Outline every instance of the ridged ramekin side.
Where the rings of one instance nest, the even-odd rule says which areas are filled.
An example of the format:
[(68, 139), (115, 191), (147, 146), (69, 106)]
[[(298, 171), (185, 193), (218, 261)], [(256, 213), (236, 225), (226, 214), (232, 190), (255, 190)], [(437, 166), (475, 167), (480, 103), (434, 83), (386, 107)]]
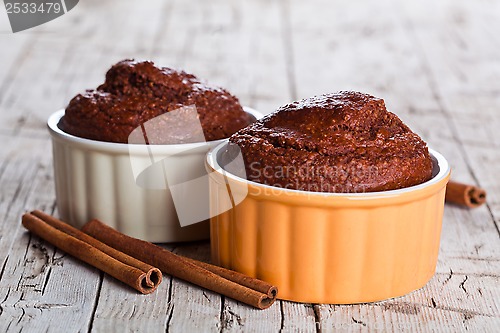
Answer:
[[(208, 215), (205, 203), (200, 204), (198, 194), (208, 194), (203, 181), (196, 181), (206, 175), (204, 165), (206, 153), (211, 149), (228, 140), (222, 139), (213, 141), (162, 145), (129, 144), (97, 141), (75, 136), (63, 131), (58, 125), (66, 111), (60, 110), (52, 114), (46, 123), (52, 138), (56, 189), (56, 197), (59, 214), (62, 219), (79, 227), (92, 218), (98, 218), (129, 235), (153, 242), (173, 242), (205, 239), (209, 237), (209, 221), (196, 222)], [(176, 187), (175, 193), (176, 203), (180, 203), (180, 211), (175, 209), (171, 193), (166, 178), (174, 182), (174, 186), (195, 180), (195, 195), (184, 187)], [(259, 112), (247, 107), (242, 108), (252, 119), (260, 119), (263, 115)], [(178, 217), (188, 225), (181, 228)]]
[[(100, 219), (111, 226), (131, 236), (154, 242), (167, 242), (196, 240), (209, 238), (209, 222), (204, 222), (181, 228), (178, 220), (170, 193), (168, 189), (154, 189), (142, 188), (136, 184), (132, 171), (129, 154), (123, 153), (108, 153), (81, 147), (54, 137), (53, 142), (54, 170), (56, 187), (56, 197), (59, 214), (62, 220), (67, 221), (75, 226), (80, 227), (92, 218)], [(143, 158), (145, 164), (149, 163), (149, 156), (135, 158)]]
[[(279, 298), (302, 302), (325, 303), (354, 303), (375, 301), (400, 296), (423, 286), (433, 276), (437, 260), (444, 203), (445, 185), (449, 177), (445, 177), (439, 182), (423, 190), (415, 200), (394, 200), (394, 204), (387, 204), (387, 198), (381, 198), (380, 205), (372, 200), (364, 207), (362, 199), (354, 206), (344, 207), (332, 205), (324, 206), (324, 196), (316, 200), (314, 195), (303, 195), (303, 200), (278, 198), (274, 195), (266, 196), (249, 194), (242, 202), (226, 212), (211, 219), (212, 260), (218, 264), (267, 281), (278, 286)], [(215, 174), (211, 178), (212, 198), (225, 195), (226, 185)]]

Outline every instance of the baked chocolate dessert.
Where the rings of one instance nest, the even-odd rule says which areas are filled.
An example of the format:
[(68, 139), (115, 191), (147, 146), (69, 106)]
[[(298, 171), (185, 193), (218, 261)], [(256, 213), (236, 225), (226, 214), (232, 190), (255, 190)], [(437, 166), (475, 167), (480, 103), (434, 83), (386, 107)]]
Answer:
[(408, 128), (395, 114), (387, 111), (383, 100), (364, 93), (346, 91), (312, 97), (281, 106), (278, 110), (234, 134), (230, 138), (230, 150), (237, 146), (241, 149), (248, 179), (264, 184), (291, 189), (320, 192), (368, 192), (398, 189), (422, 183), (430, 179), (432, 175), (432, 161), (425, 142)]
[[(58, 125), (63, 131), (76, 136), (95, 140), (122, 143), (127, 143), (131, 132), (149, 120), (170, 111), (177, 110), (185, 106), (195, 105), (206, 140), (210, 141), (225, 138), (249, 124), (251, 120), (248, 114), (244, 112), (237, 98), (222, 88), (203, 83), (195, 76), (182, 71), (169, 68), (155, 66), (153, 62), (145, 61), (124, 60), (116, 64), (107, 72), (105, 82), (95, 90), (89, 90), (74, 97), (67, 107), (65, 113)], [(165, 132), (164, 141), (160, 138), (153, 143), (170, 143), (169, 134)], [(187, 134), (184, 142), (192, 142)]]

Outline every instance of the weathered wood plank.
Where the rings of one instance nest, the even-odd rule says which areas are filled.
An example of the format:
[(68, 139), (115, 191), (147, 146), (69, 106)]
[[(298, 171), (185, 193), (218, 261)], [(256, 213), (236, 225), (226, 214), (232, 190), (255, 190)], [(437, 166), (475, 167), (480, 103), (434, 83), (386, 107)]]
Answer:
[[(98, 300), (92, 327), (92, 331), (96, 332), (119, 331), (141, 331), (147, 329), (148, 332), (163, 332), (167, 331), (178, 332), (211, 331), (219, 331), (221, 300), (221, 296), (166, 275), (162, 283), (154, 294), (148, 295), (141, 295), (111, 278), (105, 276)], [(208, 260), (209, 248), (207, 242), (184, 245), (174, 252), (202, 260)], [(176, 245), (167, 245), (167, 249), (174, 250)], [(198, 320), (193, 320), (194, 316)]]
[(140, 331), (155, 332), (165, 332), (165, 328), (168, 320), (167, 312), (170, 286), (168, 278), (163, 281), (154, 293), (147, 295), (143, 295), (123, 284), (117, 280), (105, 275), (98, 295), (96, 308), (91, 322), (92, 328), (91, 332), (136, 332)]
[(26, 256), (20, 255), (16, 260), (16, 253), (12, 252), (6, 265), (0, 288), (4, 297), (0, 305), (2, 310), (0, 314), (0, 329), (4, 332), (16, 332), (23, 330), (32, 332), (55, 331), (86, 331), (90, 323), (93, 308), (95, 292), (99, 284), (99, 274), (96, 270), (58, 252), (44, 242), (34, 237), (30, 241), (25, 233), (19, 243), (26, 246)]
[[(477, 177), (469, 166), (462, 144), (449, 121), (457, 115), (453, 112), (443, 112), (442, 97), (429, 82), (429, 75), (438, 75), (442, 79), (442, 73), (435, 73), (444, 63), (426, 70), (426, 60), (410, 35), (407, 22), (412, 19), (413, 11), (409, 10), (403, 18), (396, 12), (388, 9), (394, 5), (389, 2), (377, 2), (357, 11), (350, 4), (339, 5), (334, 12), (326, 11), (317, 14), (314, 22), (307, 22), (307, 29), (299, 29), (312, 14), (317, 4), (304, 3), (292, 9), (294, 47), (297, 78), (297, 88), (300, 97), (316, 94), (320, 87), (329, 81), (343, 89), (353, 89), (371, 92), (386, 99), (389, 109), (398, 114), (434, 148), (443, 153), (450, 161), (454, 169), (454, 177), (464, 181), (473, 181)], [(369, 331), (377, 328), (390, 331), (405, 329), (396, 325), (410, 325), (406, 328), (427, 331), (438, 329), (449, 331), (494, 328), (500, 320), (497, 313), (488, 309), (494, 296), (481, 294), (462, 296), (462, 281), (487, 289), (489, 293), (497, 294), (500, 250), (497, 231), (487, 207), (471, 211), (447, 206), (444, 220), (441, 249), (437, 271), (441, 272), (423, 289), (394, 301), (405, 303), (410, 312), (399, 311), (399, 306), (386, 307), (387, 302), (344, 307), (324, 305), (317, 307), (320, 329), (326, 331), (343, 328), (352, 331)], [(438, 21), (429, 21), (427, 4), (419, 3), (421, 18), (426, 22), (418, 25), (426, 35), (420, 39), (425, 42), (424, 50), (434, 52), (432, 59), (439, 53), (444, 54), (447, 46), (442, 37), (426, 27), (439, 25)], [(451, 309), (440, 309), (430, 313), (425, 304), (429, 298), (416, 296), (432, 292), (438, 282), (447, 272), (452, 272), (453, 278), (462, 280), (430, 298), (444, 301)], [(488, 132), (476, 135), (478, 127), (489, 127), (483, 117), (472, 126), (461, 121), (460, 137), (473, 138), (475, 142), (491, 140)], [(441, 88), (451, 87), (454, 82), (452, 78), (439, 83)], [(486, 168), (476, 164), (474, 170), (479, 173)], [(499, 184), (490, 175), (488, 185)], [(483, 307), (484, 313), (469, 313)], [(318, 42), (314, 35), (321, 36), (322, 43)], [(371, 12), (370, 20), (366, 19), (366, 12)], [(493, 126), (489, 132), (494, 133)]]
[(500, 292), (497, 283), (497, 279), (487, 277), (480, 280), (475, 279), (471, 280), (468, 276), (452, 274), (438, 274), (427, 286), (406, 296), (378, 303), (341, 306), (322, 305), (316, 306), (319, 312), (321, 331), (330, 332), (342, 329), (349, 331), (410, 331), (429, 332), (442, 331), (446, 332), (471, 331), (486, 331), (494, 329), (499, 322), (499, 308), (498, 297)]
[(316, 332), (319, 328), (318, 323), (316, 316), (315, 310), (312, 304), (308, 304), (284, 301), (281, 301), (282, 325), (281, 332)]
[(169, 17), (168, 27), (159, 36), (153, 58), (160, 62), (185, 69), (196, 74), (200, 77), (225, 87), (239, 98), (242, 103), (267, 113), (292, 99), (288, 92), (286, 69), (283, 61), (286, 51), (282, 42), (281, 6), (279, 2), (256, 1), (251, 3), (243, 1), (230, 2), (218, 0), (207, 3), (203, 1), (175, 1), (169, 9), (173, 12)]
[(54, 192), (50, 156), (45, 148), (49, 143), (47, 139), (18, 138), (2, 136), (3, 143), (2, 158), (3, 165), (0, 175), (1, 198), (0, 203), (0, 211), (3, 221), (0, 225), (0, 258), (2, 265), (0, 271), (0, 331), (7, 332), (23, 330), (30, 331), (58, 331), (66, 329), (86, 331), (90, 322), (96, 290), (99, 283), (99, 273), (94, 269), (65, 255), (43, 241), (25, 231), (20, 225), (20, 217), (28, 209), (35, 207), (52, 213), (54, 206)]
[[(441, 111), (449, 120), (447, 124), (464, 155), (464, 161), (474, 180), (492, 192), (488, 200), (490, 212), (497, 221), (500, 216), (498, 192), (500, 181), (490, 176), (497, 170), (494, 164), (484, 163), (484, 153), (487, 152), (488, 163), (500, 160), (500, 147), (497, 132), (498, 124), (498, 107), (500, 99), (500, 82), (492, 78), (500, 76), (500, 64), (498, 60), (498, 49), (490, 46), (498, 44), (498, 39), (490, 35), (490, 31), (498, 31), (500, 27), (499, 21), (490, 14), (497, 9), (499, 4), (488, 2), (488, 6), (474, 6), (465, 2), (458, 6), (450, 1), (438, 4), (436, 10), (428, 14), (419, 5), (411, 9), (411, 24), (410, 28), (425, 60), (429, 73), (429, 82), (439, 100)], [(419, 23), (425, 20), (441, 20), (446, 22), (435, 32), (423, 29)], [(478, 157), (478, 151), (483, 153)]]
[(221, 320), (221, 332), (276, 332), (283, 328), (283, 316), (281, 310), (280, 301), (275, 302), (273, 305), (264, 311), (250, 307), (228, 298), (225, 298), (223, 304)]
[[(169, 306), (167, 331), (174, 332), (195, 332), (199, 331), (210, 332), (219, 332), (221, 329), (221, 315), (222, 297), (217, 294), (177, 279), (172, 277), (172, 288), (169, 297)], [(184, 245), (178, 244), (174, 251), (175, 253), (208, 262), (210, 257), (210, 250), (208, 242), (196, 242)]]
[[(0, 141), (0, 214), (3, 218), (0, 231), (0, 331), (58, 331), (62, 330), (87, 331), (143, 330), (154, 331), (304, 331), (345, 329), (349, 331), (395, 330), (444, 331), (488, 331), (499, 326), (500, 216), (500, 183), (497, 166), (500, 161), (500, 119), (497, 115), (500, 104), (500, 38), (494, 33), (500, 30), (499, 2), (487, 0), (478, 2), (454, 1), (402, 3), (390, 0), (359, 4), (319, 0), (306, 2), (300, 1), (166, 1), (155, 0), (139, 6), (131, 1), (108, 2), (84, 1), (70, 13), (29, 33), (0, 35)], [(446, 206), (437, 274), (426, 287), (404, 297), (377, 303), (346, 306), (308, 305), (279, 301), (269, 310), (259, 311), (167, 276), (157, 293), (147, 296), (139, 295), (114, 280), (60, 253), (35, 237), (30, 238), (18, 224), (23, 210), (38, 208), (54, 210), (54, 197), (45, 121), (49, 114), (65, 105), (75, 93), (98, 85), (111, 64), (125, 57), (153, 59), (163, 64), (182, 67), (227, 88), (243, 102), (266, 113), (291, 100), (340, 89), (357, 89), (385, 98), (388, 106), (451, 162), (454, 179), (481, 184), (489, 191), (488, 205), (472, 211)], [(176, 252), (207, 260), (207, 244), (179, 245)]]

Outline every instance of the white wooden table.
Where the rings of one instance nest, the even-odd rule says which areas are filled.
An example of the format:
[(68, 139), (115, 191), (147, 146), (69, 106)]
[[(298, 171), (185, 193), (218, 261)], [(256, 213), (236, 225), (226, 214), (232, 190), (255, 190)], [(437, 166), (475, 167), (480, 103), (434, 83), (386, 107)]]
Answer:
[[(52, 22), (25, 32), (11, 34), (4, 9), (0, 10), (0, 332), (93, 332), (326, 331), (448, 331), (496, 332), (500, 327), (500, 2), (492, 0), (348, 1), (275, 1), (187, 0), (109, 1), (85, 0), (69, 13)], [(24, 211), (35, 209), (56, 213), (49, 135), (45, 124), (49, 114), (65, 106), (77, 92), (99, 85), (111, 64), (128, 57), (151, 59), (161, 64), (181, 67), (228, 88), (245, 104), (267, 113), (289, 101), (321, 93), (349, 89), (368, 92), (385, 99), (390, 110), (396, 113), (434, 148), (444, 154), (452, 165), (454, 180), (477, 184), (488, 190), (488, 204), (472, 211), (447, 205), (444, 216), (441, 247), (436, 275), (425, 287), (406, 296), (371, 304), (347, 305), (304, 304), (279, 301), (263, 312), (167, 276), (155, 294), (143, 296), (106, 275), (68, 256), (25, 231), (19, 223)], [(208, 241), (191, 244), (166, 245), (178, 253), (209, 260)]]

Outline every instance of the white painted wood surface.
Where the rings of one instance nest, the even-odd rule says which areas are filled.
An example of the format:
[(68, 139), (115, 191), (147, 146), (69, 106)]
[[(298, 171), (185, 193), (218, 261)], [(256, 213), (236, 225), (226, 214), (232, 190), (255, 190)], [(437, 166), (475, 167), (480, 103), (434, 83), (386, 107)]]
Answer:
[[(500, 39), (500, 2), (492, 0), (353, 1), (299, 0), (266, 1), (192, 0), (107, 1), (85, 0), (68, 14), (48, 24), (17, 34), (10, 33), (5, 10), (0, 9), (0, 242), (0, 332), (132, 332), (289, 331), (312, 332), (350, 331), (495, 332), (500, 326)], [(55, 209), (50, 144), (45, 122), (51, 113), (63, 107), (76, 92), (98, 85), (110, 64), (127, 57), (150, 59), (166, 65), (181, 67), (228, 88), (244, 103), (266, 113), (289, 101), (325, 92), (350, 89), (368, 92), (384, 98), (388, 106), (451, 162), (455, 180), (478, 184), (488, 190), (488, 204), (475, 210), (446, 206), (437, 273), (425, 287), (406, 296), (372, 304), (345, 305), (302, 304), (278, 300), (269, 310), (259, 311), (167, 276), (155, 294), (143, 296), (25, 232), (20, 223), (21, 213), (36, 208), (52, 213)], [(176, 252), (208, 260), (208, 243), (167, 245)]]

